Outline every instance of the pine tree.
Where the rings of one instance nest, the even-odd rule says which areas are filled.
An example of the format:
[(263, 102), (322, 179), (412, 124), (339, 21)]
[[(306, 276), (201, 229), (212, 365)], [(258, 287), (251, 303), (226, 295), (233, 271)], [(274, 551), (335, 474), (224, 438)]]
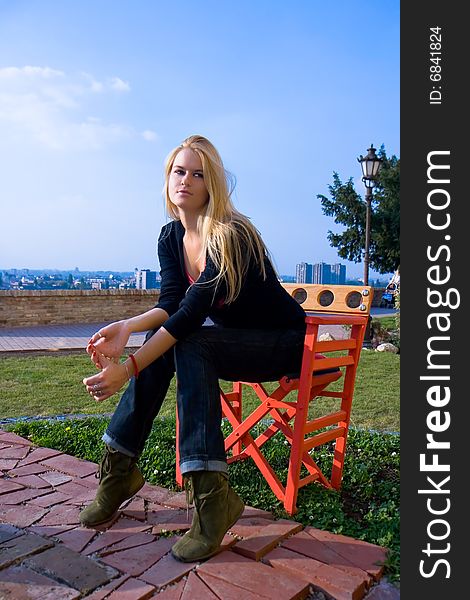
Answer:
[[(388, 273), (396, 270), (400, 263), (400, 160), (395, 156), (388, 158), (382, 145), (377, 155), (384, 160), (378, 176), (378, 183), (374, 188), (371, 209), (371, 224), (369, 249), (370, 267), (380, 273)], [(328, 239), (331, 245), (336, 248), (340, 257), (357, 263), (362, 261), (365, 244), (365, 231), (366, 209), (365, 203), (355, 189), (352, 176), (344, 184), (337, 173), (333, 172), (333, 185), (328, 186), (331, 199), (323, 195), (316, 195), (321, 202), (323, 214), (334, 217), (335, 223), (345, 226), (345, 230), (341, 233), (328, 232)]]

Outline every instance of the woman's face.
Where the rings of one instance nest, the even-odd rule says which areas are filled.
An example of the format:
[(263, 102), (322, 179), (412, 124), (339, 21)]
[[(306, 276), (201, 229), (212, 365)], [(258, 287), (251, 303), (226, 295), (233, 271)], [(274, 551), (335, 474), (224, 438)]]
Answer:
[(198, 155), (192, 150), (188, 148), (183, 148), (176, 156), (169, 177), (168, 191), (171, 202), (182, 211), (197, 212), (201, 211), (206, 205), (209, 199), (209, 195), (204, 180), (203, 175), (202, 162)]

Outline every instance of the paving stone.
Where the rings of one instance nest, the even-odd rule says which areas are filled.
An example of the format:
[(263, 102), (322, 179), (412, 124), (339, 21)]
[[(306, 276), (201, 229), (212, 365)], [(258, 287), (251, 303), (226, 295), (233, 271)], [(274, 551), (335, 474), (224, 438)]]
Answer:
[(175, 493), (170, 493), (169, 497), (164, 502), (165, 506), (168, 506), (174, 508), (185, 509), (185, 511), (187, 507), (186, 492), (177, 492)]
[(111, 572), (103, 566), (92, 560), (68, 549), (62, 545), (57, 545), (27, 559), (24, 564), (28, 567), (61, 581), (85, 594), (108, 582), (115, 573)]
[(130, 576), (126, 574), (113, 580), (108, 584), (97, 589), (92, 594), (87, 596), (85, 600), (102, 600), (105, 598), (107, 598), (112, 591), (124, 583)]
[[(156, 597), (159, 600), (181, 600), (182, 594), (185, 588), (187, 582), (184, 577), (182, 580), (175, 584), (166, 587), (164, 590), (160, 591)], [(192, 600), (197, 600), (197, 598), (193, 598)]]
[(305, 580), (312, 584), (317, 591), (319, 590), (324, 592), (338, 600), (358, 600), (362, 599), (365, 593), (368, 581), (366, 575), (365, 577), (347, 572), (283, 548), (276, 548), (265, 556), (264, 561), (262, 561), (276, 569), (282, 570)]
[(152, 485), (145, 483), (141, 490), (137, 494), (137, 496), (149, 501), (155, 502), (159, 504), (164, 504), (166, 499), (167, 499), (172, 495), (167, 489), (157, 486)]
[(304, 531), (313, 538), (326, 544), (337, 553), (358, 567), (368, 572), (376, 580), (380, 579), (384, 569), (383, 563), (385, 562), (387, 555), (387, 549), (361, 540), (357, 540), (347, 536), (334, 534), (308, 526)]
[[(231, 582), (217, 578), (206, 573), (199, 572), (198, 569), (197, 574), (208, 587), (215, 596), (224, 600), (261, 600), (264, 598), (271, 598), (271, 596), (262, 595), (252, 592), (247, 589), (242, 587), (237, 584), (237, 580)], [(185, 600), (191, 600), (188, 596)]]
[(362, 577), (366, 576), (370, 581), (371, 577), (367, 573), (336, 552), (329, 546), (320, 542), (309, 535), (304, 530), (282, 542), (282, 547), (293, 551), (332, 566)]
[(16, 561), (21, 560), (29, 555), (51, 547), (54, 544), (36, 535), (27, 533), (9, 540), (1, 544), (0, 545), (0, 569), (4, 568)]
[(155, 536), (149, 533), (137, 533), (129, 536), (124, 539), (118, 543), (112, 545), (99, 552), (99, 556), (105, 556), (121, 550), (128, 549), (147, 544), (152, 542), (155, 540)]
[(193, 510), (188, 511), (171, 508), (167, 508), (154, 504), (148, 507), (147, 516), (147, 522), (154, 525), (152, 532), (157, 534), (166, 531), (184, 531), (190, 529), (192, 520)]
[(188, 577), (182, 594), (181, 595), (181, 600), (194, 600), (199, 598), (206, 600), (219, 600), (219, 596), (215, 595), (203, 580), (198, 577), (193, 571)]
[(56, 583), (52, 583), (49, 585), (28, 584), (22, 583), (4, 582), (0, 581), (0, 596), (1, 600), (73, 600), (80, 598), (81, 594), (76, 590), (71, 589)]
[(95, 472), (87, 476), (79, 478), (75, 478), (76, 483), (78, 483), (89, 489), (94, 489), (95, 491), (98, 487), (99, 483), (99, 479), (97, 476), (97, 471), (95, 471)]
[(77, 477), (84, 477), (96, 472), (97, 468), (97, 464), (87, 461), (65, 454), (61, 454), (41, 461), (41, 463), (49, 468)]
[(44, 508), (28, 505), (22, 506), (8, 505), (0, 504), (0, 522), (8, 523), (21, 528), (28, 527), (43, 517), (48, 511)]
[(262, 528), (273, 523), (273, 519), (268, 519), (264, 517), (253, 517), (249, 518), (241, 518), (231, 527), (229, 531), (233, 534), (243, 538), (247, 538), (254, 534), (258, 533)]
[(184, 563), (177, 560), (170, 554), (166, 554), (151, 567), (140, 575), (139, 578), (151, 584), (159, 589), (180, 579), (194, 568), (199, 563)]
[(253, 517), (264, 518), (274, 520), (274, 517), (272, 513), (268, 511), (256, 508), (249, 506), (245, 506), (244, 510), (242, 514), (241, 519), (246, 518), (255, 518)]
[(10, 446), (6, 448), (0, 449), (0, 459), (16, 459), (20, 460), (26, 457), (30, 450), (28, 446)]
[(37, 497), (48, 493), (48, 490), (42, 490), (27, 488), (22, 488), (22, 489), (8, 493), (4, 494), (0, 497), (2, 504), (20, 504), (27, 501)]
[(20, 535), (22, 532), (18, 529), (8, 524), (0, 524), (0, 544)]
[(393, 585), (387, 582), (381, 582), (376, 585), (370, 590), (365, 599), (366, 600), (400, 600), (400, 590)]
[(0, 457), (0, 471), (8, 471), (15, 468), (17, 465), (19, 461), (19, 459), (10, 458), (2, 459)]
[(23, 486), (12, 481), (7, 479), (0, 479), (0, 495), (21, 489), (23, 489)]
[[(0, 571), (0, 581), (10, 582), (13, 583), (33, 584), (40, 586), (44, 589), (48, 586), (58, 586), (65, 591), (71, 589), (61, 585), (57, 582), (22, 565), (18, 565), (16, 566), (11, 566), (8, 568)], [(76, 590), (72, 590), (77, 594), (79, 594)]]
[(121, 510), (123, 515), (132, 518), (142, 521), (146, 520), (145, 500), (139, 497), (135, 497)]
[(237, 586), (264, 597), (281, 600), (304, 598), (308, 595), (309, 583), (299, 578), (285, 573), (281, 573), (273, 568), (230, 551), (226, 551), (219, 554), (200, 566), (197, 571), (198, 575), (207, 574), (229, 583), (236, 582)]
[(27, 528), (27, 531), (34, 533), (41, 536), (48, 537), (56, 537), (60, 534), (66, 531), (76, 528), (76, 524), (72, 525), (60, 525), (50, 526), (32, 525)]
[(37, 524), (40, 525), (79, 525), (79, 515), (80, 511), (78, 507), (61, 504), (59, 505), (52, 506), (48, 512)]
[(232, 549), (236, 552), (257, 561), (268, 552), (278, 545), (285, 538), (301, 530), (303, 526), (299, 523), (292, 521), (275, 521), (261, 529), (261, 530), (249, 537), (242, 540), (234, 545)]
[(40, 477), (48, 483), (53, 486), (57, 486), (72, 480), (72, 477), (56, 471), (47, 471), (45, 472), (41, 471)]
[(238, 539), (228, 533), (226, 533), (221, 543), (220, 551), (222, 551), (230, 549), (233, 545), (237, 543)]
[(121, 518), (114, 523), (108, 530), (104, 532), (91, 544), (85, 549), (85, 554), (89, 555), (114, 544), (136, 533), (140, 533), (146, 530), (150, 530), (152, 526), (131, 519)]
[(137, 579), (133, 578), (129, 578), (126, 582), (119, 587), (108, 596), (107, 595), (107, 600), (145, 600), (151, 597), (155, 591), (155, 587)]
[(93, 530), (88, 529), (81, 527), (76, 527), (65, 532), (61, 533), (56, 536), (59, 541), (63, 543), (66, 547), (77, 552), (81, 552), (85, 547), (93, 538), (97, 533)]
[(47, 467), (34, 463), (23, 466), (18, 466), (11, 470), (6, 474), (10, 477), (19, 477), (25, 475), (44, 473), (47, 472)]
[(148, 569), (167, 553), (175, 542), (177, 538), (173, 537), (171, 538), (161, 538), (149, 544), (117, 552), (101, 558), (101, 562), (105, 563), (123, 572), (125, 572), (133, 576), (138, 576)]
[(50, 488), (51, 486), (49, 483), (35, 474), (29, 474), (31, 475), (26, 475), (15, 478), (15, 482), (25, 487), (33, 488), (37, 489)]
[(24, 438), (23, 438), (12, 432), (5, 432), (4, 430), (0, 430), (0, 441), (3, 443), (10, 443), (20, 445), (31, 446), (32, 442)]
[(76, 477), (72, 479), (71, 483), (75, 483), (80, 485), (87, 490), (92, 490), (95, 494), (97, 490), (99, 485), (99, 479), (96, 478), (95, 474), (90, 478), (84, 477), (86, 478), (80, 478)]
[(57, 450), (46, 448), (33, 448), (30, 452), (21, 462), (18, 467), (21, 467), (29, 465), (61, 454), (61, 452)]
[(64, 494), (60, 492), (52, 492), (42, 496), (35, 498), (30, 501), (30, 504), (46, 508), (51, 507), (58, 504), (64, 503), (70, 500), (72, 496)]
[(94, 499), (96, 494), (96, 490), (93, 490), (78, 483), (77, 484), (75, 480), (62, 484), (55, 486), (56, 491), (69, 495), (69, 500), (65, 502), (77, 505), (87, 504)]

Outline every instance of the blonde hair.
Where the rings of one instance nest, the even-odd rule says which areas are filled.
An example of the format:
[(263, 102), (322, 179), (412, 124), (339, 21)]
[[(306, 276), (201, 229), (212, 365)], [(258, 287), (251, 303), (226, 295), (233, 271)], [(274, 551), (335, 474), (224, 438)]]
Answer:
[(178, 208), (171, 202), (169, 195), (169, 179), (176, 155), (185, 148), (189, 148), (197, 154), (201, 160), (204, 180), (209, 195), (209, 199), (204, 212), (198, 219), (197, 228), (202, 240), (202, 256), (208, 253), (218, 271), (214, 280), (217, 284), (224, 278), (227, 288), (226, 304), (233, 302), (239, 294), (251, 260), (258, 264), (262, 277), (266, 279), (265, 260), (269, 255), (259, 233), (247, 217), (236, 210), (230, 198), (234, 188), (234, 179), (224, 168), (221, 157), (212, 143), (203, 136), (194, 135), (187, 138), (168, 155), (165, 164), (165, 182), (163, 191), (168, 214), (172, 219), (179, 220)]

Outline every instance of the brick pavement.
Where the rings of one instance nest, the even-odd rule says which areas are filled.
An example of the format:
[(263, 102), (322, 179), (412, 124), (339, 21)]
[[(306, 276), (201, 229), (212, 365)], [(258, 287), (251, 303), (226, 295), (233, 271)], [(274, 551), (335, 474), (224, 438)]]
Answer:
[[(0, 352), (10, 352), (74, 350), (84, 350), (91, 336), (107, 323), (91, 323), (21, 327), (5, 327), (0, 329)], [(129, 340), (129, 347), (141, 347), (146, 334), (141, 334), (132, 334)]]
[(344, 536), (332, 534), (285, 519), (275, 520), (269, 512), (247, 507), (241, 518), (224, 538), (221, 553), (204, 563), (184, 564), (174, 560), (169, 551), (176, 538), (189, 528), (182, 494), (146, 484), (138, 494), (122, 508), (115, 521), (97, 530), (80, 527), (78, 517), (80, 509), (94, 494), (97, 484), (94, 474), (96, 465), (50, 449), (34, 447), (28, 440), (0, 429), (0, 600), (72, 600), (80, 598), (91, 600), (143, 600), (147, 598), (166, 600), (226, 600), (283, 599), (397, 600), (400, 591), (381, 579), (386, 552), (383, 548)]

